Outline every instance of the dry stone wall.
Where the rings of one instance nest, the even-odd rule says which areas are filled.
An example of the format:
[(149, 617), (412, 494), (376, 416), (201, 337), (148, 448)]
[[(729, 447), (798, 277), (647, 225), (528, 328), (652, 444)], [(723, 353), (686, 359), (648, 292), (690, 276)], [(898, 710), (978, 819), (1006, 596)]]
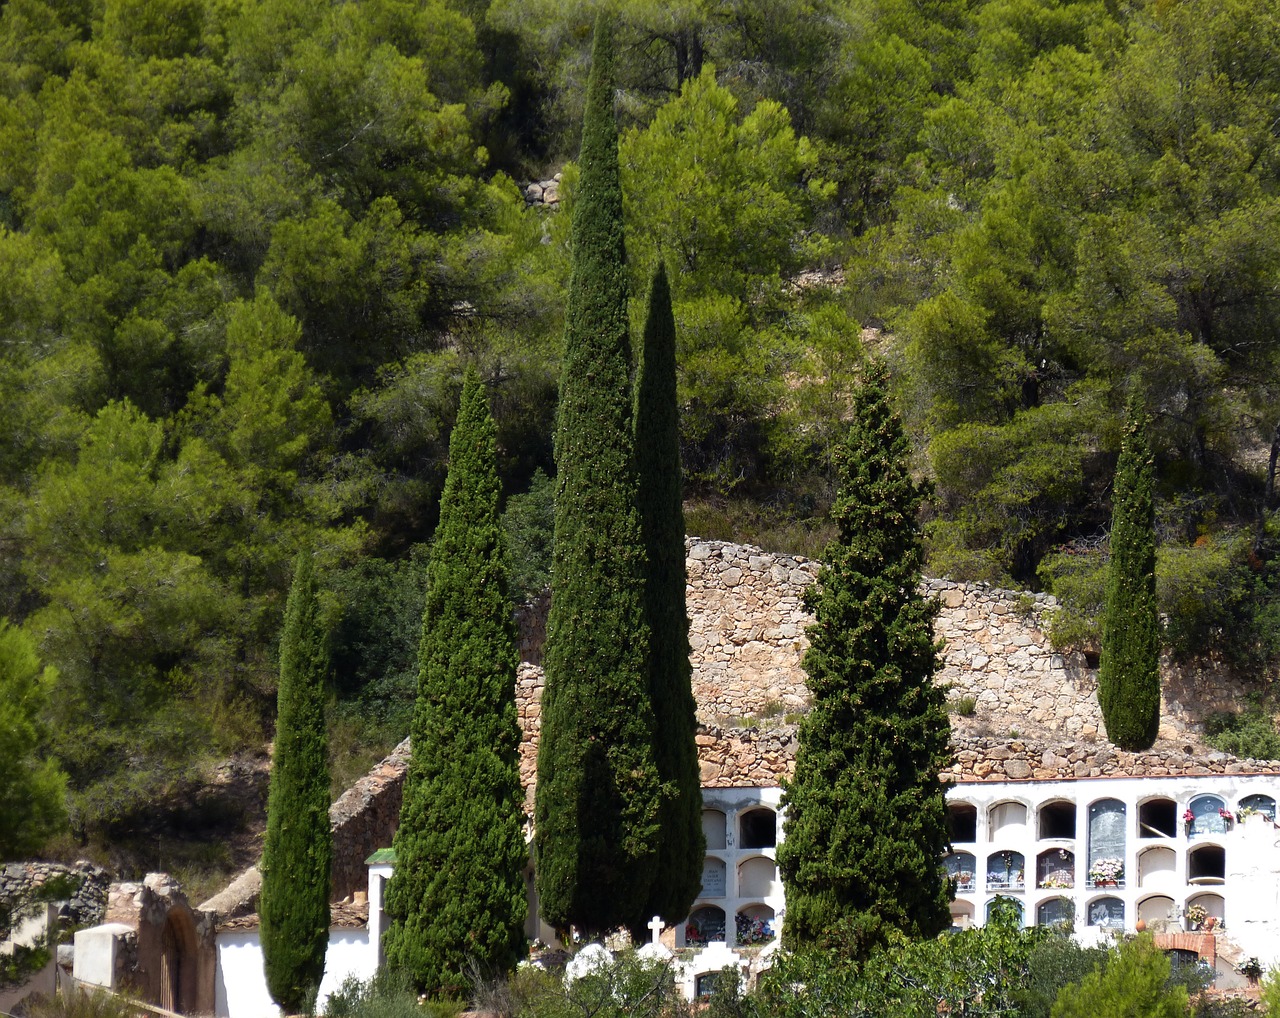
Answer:
[(49, 881), (59, 877), (70, 877), (76, 881), (76, 889), (68, 900), (59, 904), (59, 921), (69, 925), (94, 925), (101, 921), (106, 909), (110, 877), (107, 870), (90, 862), (82, 860), (70, 865), (46, 862), (16, 862), (0, 866), (0, 901), (18, 901), (26, 898)]

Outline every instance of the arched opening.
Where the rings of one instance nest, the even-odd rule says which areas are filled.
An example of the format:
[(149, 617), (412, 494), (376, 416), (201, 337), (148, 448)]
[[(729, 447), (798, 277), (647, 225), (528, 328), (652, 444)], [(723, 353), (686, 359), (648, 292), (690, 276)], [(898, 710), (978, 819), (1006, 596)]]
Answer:
[(1174, 880), (1176, 875), (1176, 854), (1172, 848), (1161, 846), (1148, 849), (1138, 855), (1138, 886), (1143, 887), (1155, 884), (1166, 884)]
[(1125, 921), (1125, 905), (1121, 899), (1113, 897), (1103, 897), (1090, 902), (1086, 909), (1087, 925), (1111, 929), (1123, 929)]
[(1068, 898), (1059, 896), (1042, 901), (1037, 907), (1036, 914), (1036, 924), (1042, 926), (1049, 926), (1070, 927), (1074, 925), (1075, 912), (1073, 902)]
[(171, 911), (168, 915), (162, 932), (159, 980), (159, 1006), (167, 1010), (180, 1013), (194, 1005), (195, 991), (195, 935), (191, 917), (180, 912)]
[(1177, 804), (1172, 799), (1159, 797), (1144, 801), (1138, 808), (1139, 838), (1174, 838), (1177, 833)]
[(1020, 838), (1026, 834), (1027, 808), (1024, 804), (1016, 802), (1003, 802), (990, 807), (988, 817), (989, 840), (994, 841), (1009, 838)]
[(1219, 845), (1204, 845), (1189, 851), (1187, 861), (1187, 882), (1192, 885), (1221, 884), (1225, 882), (1225, 850)]
[(704, 861), (700, 898), (717, 898), (724, 897), (726, 893), (727, 873), (726, 863), (722, 860), (714, 857), (706, 857)]
[(777, 841), (777, 815), (773, 810), (762, 807), (748, 811), (740, 817), (740, 832), (739, 847), (745, 849), (775, 848)]
[(989, 890), (1023, 890), (1025, 878), (1024, 869), (1024, 858), (1022, 854), (1011, 850), (993, 852), (987, 859), (987, 869), (985, 886)]
[(771, 858), (757, 857), (743, 861), (738, 868), (738, 896), (758, 898), (769, 897), (778, 893), (780, 889), (777, 878), (777, 865)]
[(1073, 851), (1063, 848), (1045, 850), (1037, 858), (1037, 888), (1054, 888), (1065, 889), (1074, 887), (1075, 879), (1075, 857)]
[(726, 848), (726, 836), (727, 828), (725, 812), (714, 809), (703, 809), (702, 814), (702, 825), (707, 850), (722, 850)]
[(1063, 800), (1042, 804), (1038, 812), (1039, 840), (1055, 839), (1071, 840), (1076, 838), (1076, 807), (1074, 803)]
[(1188, 807), (1191, 817), (1188, 833), (1189, 838), (1211, 834), (1226, 834), (1228, 815), (1224, 801), (1219, 795), (1199, 795), (1191, 800)]
[(963, 893), (972, 892), (976, 886), (976, 859), (971, 853), (963, 852), (955, 852), (947, 856), (944, 861), (948, 876), (954, 883), (956, 893)]
[(715, 941), (723, 942), (726, 938), (726, 919), (724, 909), (710, 905), (697, 908), (690, 915), (686, 924), (685, 941), (688, 946), (702, 946)]
[(1174, 901), (1171, 897), (1160, 895), (1155, 895), (1146, 898), (1139, 902), (1137, 908), (1138, 919), (1146, 922), (1150, 927), (1153, 923), (1167, 921), (1172, 917), (1174, 912)]
[(1252, 794), (1239, 800), (1237, 811), (1245, 817), (1258, 812), (1268, 820), (1274, 823), (1276, 819), (1276, 801), (1273, 797), (1263, 794)]
[[(1185, 911), (1189, 928), (1209, 928), (1225, 920), (1225, 903), (1223, 897), (1218, 894), (1200, 894), (1188, 899)], [(1197, 908), (1203, 910), (1204, 919), (1197, 919)]]
[(963, 802), (948, 802), (947, 807), (947, 829), (950, 842), (954, 844), (964, 844), (976, 842), (977, 819), (977, 808), (971, 804)]
[(1126, 839), (1125, 825), (1126, 807), (1122, 801), (1114, 799), (1104, 799), (1092, 804), (1089, 808), (1088, 872), (1086, 886), (1123, 886)]
[(774, 919), (775, 914), (773, 909), (763, 904), (755, 904), (740, 910), (735, 918), (736, 928), (736, 942), (738, 946), (748, 946), (765, 943), (774, 939), (776, 935)]
[(963, 901), (953, 901), (950, 907), (951, 923), (953, 927), (960, 929), (966, 929), (972, 926), (974, 917), (974, 907), (971, 902)]

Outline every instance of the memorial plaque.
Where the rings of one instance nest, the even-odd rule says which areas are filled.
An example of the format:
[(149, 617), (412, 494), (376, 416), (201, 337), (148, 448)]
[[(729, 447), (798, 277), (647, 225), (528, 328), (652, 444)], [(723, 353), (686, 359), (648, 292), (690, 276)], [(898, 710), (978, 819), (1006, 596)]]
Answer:
[(722, 860), (711, 858), (705, 859), (702, 880), (702, 888), (700, 897), (709, 898), (726, 896), (726, 865)]

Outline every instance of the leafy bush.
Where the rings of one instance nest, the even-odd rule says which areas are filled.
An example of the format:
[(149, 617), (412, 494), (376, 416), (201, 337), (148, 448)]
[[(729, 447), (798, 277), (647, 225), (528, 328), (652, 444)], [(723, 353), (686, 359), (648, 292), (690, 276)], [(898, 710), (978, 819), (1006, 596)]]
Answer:
[(1105, 592), (1107, 556), (1103, 551), (1092, 549), (1062, 548), (1046, 556), (1038, 566), (1038, 575), (1047, 588), (1060, 601), (1060, 608), (1052, 617), (1049, 632), (1051, 644), (1056, 649), (1096, 649), (1101, 643), (1100, 622)]
[[(613, 964), (586, 975), (566, 985), (558, 975), (524, 967), (506, 979), (488, 984), (474, 980), (478, 989), (472, 1006), (478, 1011), (494, 1014), (503, 1018), (687, 1018), (690, 1011), (675, 983), (671, 968), (665, 964), (641, 958), (629, 950), (617, 956)], [(356, 1018), (344, 1015), (337, 1018)]]
[(550, 585), (555, 506), (555, 482), (540, 468), (534, 472), (527, 492), (509, 497), (504, 518), (507, 540), (511, 598), (518, 603), (528, 601)]
[(1221, 713), (1212, 715), (1206, 719), (1206, 730), (1207, 740), (1214, 748), (1238, 757), (1262, 760), (1280, 760), (1280, 736), (1271, 717), (1260, 709), (1255, 707), (1239, 714)]
[(350, 975), (337, 990), (329, 996), (325, 1004), (326, 1018), (453, 1018), (465, 1009), (460, 1001), (430, 1001), (420, 1002), (407, 979), (392, 970), (384, 968), (372, 980), (364, 981)]

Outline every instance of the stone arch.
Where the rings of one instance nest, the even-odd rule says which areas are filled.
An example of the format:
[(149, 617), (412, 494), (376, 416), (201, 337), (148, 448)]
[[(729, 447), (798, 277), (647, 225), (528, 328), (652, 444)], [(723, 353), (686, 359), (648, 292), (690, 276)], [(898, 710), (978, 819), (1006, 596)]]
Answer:
[(1191, 885), (1218, 884), (1225, 883), (1226, 868), (1225, 857), (1225, 849), (1220, 845), (1211, 843), (1198, 845), (1189, 850), (1187, 856), (1187, 883)]
[(1007, 799), (988, 807), (988, 840), (994, 842), (1002, 838), (1020, 838), (1025, 834), (1030, 810), (1027, 802), (1014, 799)]
[(1168, 921), (1175, 906), (1174, 899), (1168, 895), (1154, 894), (1141, 899), (1137, 903), (1137, 918), (1147, 923), (1149, 928), (1156, 922)]
[(977, 842), (977, 809), (975, 805), (969, 802), (961, 800), (954, 800), (947, 803), (947, 828), (949, 840), (954, 844), (964, 844)]
[(1139, 887), (1151, 886), (1155, 884), (1168, 884), (1175, 879), (1177, 858), (1175, 851), (1167, 846), (1152, 846), (1140, 852), (1137, 858)]
[(1272, 822), (1276, 821), (1277, 808), (1276, 799), (1269, 795), (1257, 793), (1243, 797), (1238, 801), (1237, 810), (1243, 810), (1247, 809), (1256, 810)]
[(1224, 834), (1227, 829), (1227, 820), (1223, 814), (1226, 807), (1225, 802), (1221, 796), (1214, 794), (1200, 794), (1191, 798), (1187, 807), (1192, 817), (1188, 837)]
[(738, 867), (738, 893), (741, 897), (763, 898), (772, 896), (779, 892), (777, 866), (774, 860), (766, 856), (754, 856), (741, 862)]
[(1054, 799), (1041, 804), (1037, 810), (1038, 840), (1074, 840), (1076, 836), (1076, 803), (1067, 799)]
[(1163, 795), (1155, 795), (1138, 801), (1138, 839), (1163, 838), (1173, 838), (1177, 836), (1177, 806), (1173, 799)]
[(187, 910), (174, 908), (168, 912), (162, 931), (160, 945), (157, 1002), (161, 1008), (182, 1014), (195, 1008), (197, 991), (197, 938), (191, 914)]

